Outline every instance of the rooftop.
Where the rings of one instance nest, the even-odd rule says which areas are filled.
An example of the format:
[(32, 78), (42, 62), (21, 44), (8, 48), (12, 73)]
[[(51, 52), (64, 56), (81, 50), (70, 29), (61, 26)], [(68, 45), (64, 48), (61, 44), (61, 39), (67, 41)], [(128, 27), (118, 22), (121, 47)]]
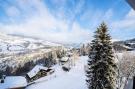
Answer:
[(46, 70), (49, 68), (45, 67), (44, 67), (40, 65), (36, 65), (29, 73), (27, 73), (30, 78), (35, 76), (41, 69)]
[(7, 76), (4, 81), (4, 83), (0, 83), (0, 89), (4, 89), (15, 88), (23, 87), (27, 86), (27, 82), (25, 78), (26, 77), (18, 76)]

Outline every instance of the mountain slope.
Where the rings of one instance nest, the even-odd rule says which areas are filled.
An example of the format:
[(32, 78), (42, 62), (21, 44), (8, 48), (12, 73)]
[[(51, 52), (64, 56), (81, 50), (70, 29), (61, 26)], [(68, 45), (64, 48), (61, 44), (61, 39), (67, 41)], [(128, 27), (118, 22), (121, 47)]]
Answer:
[(58, 44), (47, 41), (34, 39), (30, 38), (26, 38), (14, 36), (4, 34), (0, 33), (0, 53), (6, 53), (13, 52), (11, 53), (15, 52), (13, 53), (20, 52), (24, 52), (30, 50), (42, 48), (56, 46), (63, 46), (60, 44)]
[(113, 42), (114, 49), (117, 50), (135, 50), (135, 38), (133, 39), (131, 39), (123, 41), (117, 41)]
[(63, 45), (51, 42), (38, 39), (28, 38), (21, 37), (17, 36), (8, 35), (1, 33), (0, 34), (0, 70), (4, 70), (8, 67), (6, 66), (14, 67), (12, 68), (19, 66), (19, 65), (23, 65), (28, 62), (31, 61), (42, 59), (44, 57), (50, 52), (54, 49), (58, 49), (59, 48), (63, 49), (64, 48)]

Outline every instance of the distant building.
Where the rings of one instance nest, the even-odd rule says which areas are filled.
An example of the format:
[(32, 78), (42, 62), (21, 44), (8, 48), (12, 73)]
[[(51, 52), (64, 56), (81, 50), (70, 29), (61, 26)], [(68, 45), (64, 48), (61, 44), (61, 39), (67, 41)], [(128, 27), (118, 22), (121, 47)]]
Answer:
[(60, 65), (64, 65), (65, 63), (69, 62), (70, 58), (71, 57), (62, 57), (59, 61)]
[(67, 62), (69, 59), (69, 57), (64, 57), (60, 59), (60, 62)]
[(69, 57), (73, 56), (73, 53), (72, 52), (68, 52), (67, 51), (66, 56)]
[(27, 82), (25, 78), (26, 77), (18, 76), (8, 76), (4, 78), (3, 82), (0, 83), (0, 89), (25, 89), (26, 85), (27, 87)]
[(63, 70), (68, 72), (71, 68), (71, 66), (69, 65), (63, 65), (62, 68)]

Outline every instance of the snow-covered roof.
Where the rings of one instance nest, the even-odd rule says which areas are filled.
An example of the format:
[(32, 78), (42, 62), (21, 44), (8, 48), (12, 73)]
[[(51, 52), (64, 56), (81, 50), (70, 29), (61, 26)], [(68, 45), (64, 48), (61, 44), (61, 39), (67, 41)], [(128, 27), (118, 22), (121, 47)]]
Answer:
[(60, 59), (60, 60), (65, 62), (69, 60), (69, 57), (64, 57)]
[(0, 83), (0, 89), (4, 89), (15, 88), (23, 87), (27, 86), (27, 82), (25, 78), (26, 77), (18, 76), (8, 76), (4, 79), (4, 83)]
[(41, 69), (46, 70), (49, 68), (45, 67), (44, 67), (40, 65), (36, 65), (29, 73), (26, 74), (31, 78), (34, 77)]

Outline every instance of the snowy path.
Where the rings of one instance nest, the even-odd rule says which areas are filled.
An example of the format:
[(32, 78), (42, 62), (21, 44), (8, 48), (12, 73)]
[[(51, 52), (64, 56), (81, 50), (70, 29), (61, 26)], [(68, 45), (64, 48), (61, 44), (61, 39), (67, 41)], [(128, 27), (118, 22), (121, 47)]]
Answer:
[(45, 76), (44, 78), (37, 80), (40, 81), (44, 82), (39, 82), (34, 84), (27, 87), (26, 89), (87, 89), (86, 83), (85, 81), (86, 77), (85, 79), (84, 65), (86, 64), (87, 57), (83, 57), (85, 56), (79, 58), (81, 59), (77, 61), (76, 66), (72, 68), (69, 72), (65, 72), (61, 69), (62, 68), (58, 66), (54, 66), (56, 67), (56, 72), (53, 76), (55, 75), (56, 77), (51, 78), (46, 81), (43, 81), (43, 80), (47, 79), (46, 78)]

